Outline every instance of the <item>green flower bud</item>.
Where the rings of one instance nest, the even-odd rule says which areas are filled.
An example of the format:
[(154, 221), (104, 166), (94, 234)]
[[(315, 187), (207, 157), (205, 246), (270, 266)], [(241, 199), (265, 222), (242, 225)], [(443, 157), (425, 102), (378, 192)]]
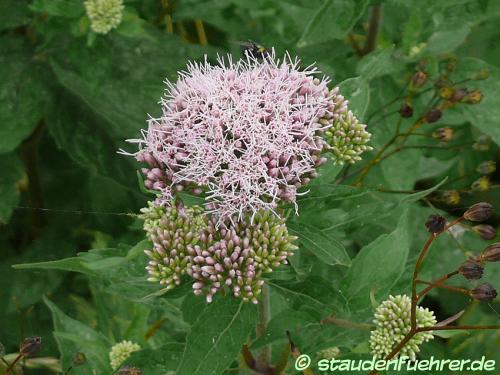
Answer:
[(95, 33), (102, 34), (107, 34), (112, 29), (116, 28), (121, 23), (123, 15), (123, 0), (86, 0), (84, 3), (87, 15), (91, 23), (91, 28)]
[(495, 161), (485, 161), (481, 163), (480, 163), (476, 169), (477, 172), (483, 175), (487, 175), (492, 173), (496, 171), (496, 165)]
[(199, 233), (207, 226), (206, 219), (203, 213), (203, 209), (199, 206), (187, 207), (180, 205), (169, 207), (162, 206), (149, 202), (147, 208), (142, 208), (140, 217), (144, 220), (144, 228), (148, 238), (153, 243), (153, 249), (144, 251), (151, 260), (146, 268), (150, 275), (149, 281), (158, 281), (169, 289), (171, 289), (180, 284), (182, 275), (184, 275), (191, 264), (193, 248), (199, 241)]
[(474, 191), (482, 192), (487, 191), (489, 190), (491, 186), (491, 182), (488, 176), (483, 176), (472, 183), (471, 188)]
[(115, 344), (111, 349), (109, 354), (110, 364), (113, 370), (119, 369), (119, 367), (132, 353), (141, 349), (140, 345), (131, 341), (125, 340), (119, 343)]
[(322, 358), (323, 359), (331, 359), (336, 358), (340, 356), (341, 352), (339, 348), (335, 346), (330, 348), (324, 349), (319, 352), (318, 353), (318, 357)]
[(488, 136), (484, 135), (480, 135), (477, 139), (473, 145), (473, 148), (478, 151), (488, 151), (490, 147), (491, 143), (491, 138)]
[(449, 190), (451, 191), (446, 191), (442, 193), (442, 198), (445, 203), (449, 205), (457, 205), (460, 201), (460, 194), (458, 191), (454, 190)]
[(333, 161), (337, 164), (342, 164), (346, 162), (351, 163), (361, 160), (360, 155), (365, 151), (373, 150), (372, 148), (366, 144), (370, 141), (371, 134), (366, 131), (366, 125), (360, 123), (358, 119), (353, 115), (351, 111), (348, 111), (340, 114), (337, 118), (333, 120), (332, 127), (325, 132), (325, 139), (328, 145), (328, 149), (333, 153)]
[[(398, 343), (402, 341), (405, 336), (411, 329), (411, 301), (409, 297), (405, 295), (400, 295), (396, 296), (391, 296), (378, 307), (375, 312), (375, 318), (373, 322), (375, 325), (375, 329), (371, 331), (370, 346), (372, 354), (380, 358), (387, 356)], [(432, 331), (417, 333), (401, 350), (397, 356), (408, 356), (411, 360), (415, 360), (416, 354), (420, 351), (419, 346), (423, 343), (433, 339)], [(416, 312), (417, 327), (429, 327), (434, 326), (437, 322), (433, 312), (418, 306)]]

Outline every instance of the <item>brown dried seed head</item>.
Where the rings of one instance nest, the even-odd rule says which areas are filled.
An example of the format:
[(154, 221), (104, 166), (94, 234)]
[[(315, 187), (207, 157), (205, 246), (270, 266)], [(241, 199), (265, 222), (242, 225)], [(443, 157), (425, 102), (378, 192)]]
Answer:
[(488, 283), (484, 283), (471, 290), (470, 293), (471, 297), (477, 300), (481, 301), (485, 301), (489, 302), (496, 298), (497, 294), (497, 292), (493, 286)]
[(493, 214), (493, 209), (492, 205), (486, 202), (482, 202), (475, 204), (468, 209), (463, 215), (466, 220), (477, 222), (481, 222), (486, 220)]
[(469, 280), (475, 280), (480, 279), (483, 275), (484, 269), (478, 260), (470, 259), (468, 260), (467, 260), (461, 265), (459, 269), (459, 273)]
[(20, 346), (20, 354), (25, 357), (31, 357), (35, 355), (40, 351), (41, 347), (41, 337), (35, 336), (37, 337), (31, 337), (25, 338)]

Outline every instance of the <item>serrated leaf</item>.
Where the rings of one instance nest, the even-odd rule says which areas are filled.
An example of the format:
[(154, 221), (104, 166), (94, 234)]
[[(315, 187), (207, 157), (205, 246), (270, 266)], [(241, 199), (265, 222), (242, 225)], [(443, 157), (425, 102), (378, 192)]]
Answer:
[(408, 257), (410, 242), (410, 237), (408, 231), (408, 211), (406, 211), (400, 219), (398, 226), (392, 233), (388, 234), (382, 235), (368, 245), (363, 248), (353, 260), (351, 266), (341, 284), (342, 291), (347, 300), (347, 304), (350, 310), (357, 315), (361, 315), (365, 314), (371, 310), (370, 295), (373, 292), (377, 300), (383, 300), (387, 295), (392, 287), (402, 275)]
[(398, 65), (393, 61), (392, 56), (394, 52), (394, 46), (374, 51), (362, 58), (358, 65), (357, 70), (358, 73), (364, 80), (369, 81), (375, 78), (392, 72), (396, 69), (398, 69)]
[(296, 46), (302, 48), (310, 45), (317, 44), (336, 39), (342, 39), (351, 29), (362, 14), (368, 3), (368, 0), (325, 0), (317, 9), (308, 22)]
[(186, 339), (186, 347), (176, 373), (178, 375), (215, 375), (222, 374), (238, 356), (243, 346), (254, 329), (257, 321), (256, 306), (228, 296), (225, 296), (214, 300), (198, 317)]
[(184, 349), (184, 345), (180, 343), (168, 343), (154, 350), (147, 349), (132, 353), (132, 355), (125, 361), (123, 365), (128, 365), (133, 367), (140, 368), (143, 374), (152, 375), (165, 375), (171, 371), (173, 372), (176, 368), (181, 358)]
[(321, 232), (318, 227), (307, 226), (303, 224), (297, 225), (289, 224), (289, 229), (290, 233), (299, 237), (300, 249), (299, 251), (303, 249), (308, 250), (314, 254), (319, 260), (327, 264), (332, 265), (341, 264), (339, 265), (350, 266), (350, 259), (343, 245), (336, 239)]
[(358, 119), (362, 122), (369, 105), (370, 97), (370, 91), (369, 86), (366, 80), (362, 77), (353, 77), (355, 78), (350, 78), (343, 81), (339, 84), (340, 92), (344, 97), (348, 99), (349, 103), (348, 107)]
[(401, 203), (408, 203), (415, 202), (427, 196), (436, 190), (441, 186), (447, 181), (448, 177), (445, 177), (443, 180), (436, 185), (428, 189), (411, 194), (405, 196), (401, 201)]
[(49, 94), (42, 81), (38, 65), (34, 63), (31, 49), (24, 38), (8, 35), (1, 35), (0, 40), (2, 51), (0, 58), (0, 80), (1, 84), (0, 89), (0, 125), (0, 154), (12, 151), (26, 138), (31, 134), (44, 114), (49, 98)]
[(63, 369), (67, 369), (71, 365), (73, 356), (78, 352), (83, 352), (86, 357), (85, 363), (78, 367), (78, 375), (92, 375), (96, 373), (111, 373), (108, 356), (111, 345), (105, 337), (91, 328), (80, 322), (69, 317), (52, 302), (48, 299), (44, 297), (44, 301), (52, 314), (54, 329), (54, 335), (58, 345), (61, 356), (61, 364)]

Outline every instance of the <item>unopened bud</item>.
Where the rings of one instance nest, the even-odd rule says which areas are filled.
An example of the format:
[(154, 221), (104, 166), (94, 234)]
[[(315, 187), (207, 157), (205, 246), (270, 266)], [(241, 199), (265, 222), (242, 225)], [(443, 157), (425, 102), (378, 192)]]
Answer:
[(81, 352), (76, 352), (72, 359), (73, 366), (79, 366), (85, 363), (87, 359), (85, 353)]
[(442, 114), (441, 110), (437, 108), (432, 108), (425, 116), (425, 120), (429, 123), (433, 123), (437, 121), (441, 118)]
[(118, 375), (142, 375), (142, 373), (141, 369), (127, 365), (119, 369)]
[(481, 163), (480, 163), (476, 169), (477, 172), (483, 175), (491, 174), (492, 173), (496, 171), (496, 163), (493, 161), (485, 161)]
[(496, 232), (495, 228), (489, 225), (485, 224), (480, 224), (473, 227), (472, 226), (472, 230), (476, 233), (482, 238), (486, 240), (490, 240), (496, 237)]
[(452, 84), (449, 80), (444, 77), (440, 77), (434, 84), (434, 87), (437, 89), (439, 89), (443, 87), (449, 86), (453, 85)]
[(480, 256), (481, 261), (491, 262), (495, 262), (500, 261), (500, 243), (494, 243), (485, 248), (483, 252)]
[(24, 339), (20, 347), (20, 354), (25, 357), (31, 357), (35, 355), (40, 351), (41, 347), (41, 337), (29, 337), (25, 339)]
[(424, 72), (422, 71), (418, 71), (412, 76), (411, 81), (413, 87), (416, 88), (423, 86), (426, 83), (428, 75)]
[(493, 212), (493, 208), (491, 204), (484, 202), (480, 202), (472, 206), (464, 213), (463, 217), (470, 221), (477, 222), (481, 222), (487, 220), (491, 216)]
[(448, 59), (446, 66), (446, 69), (450, 72), (451, 72), (455, 71), (457, 66), (458, 62), (457, 58), (451, 57), (453, 58)]
[(469, 259), (464, 262), (459, 268), (459, 273), (469, 280), (475, 280), (480, 279), (483, 275), (484, 269), (481, 264), (477, 261), (473, 259)]
[(458, 191), (454, 190), (449, 190), (451, 191), (447, 191), (443, 192), (442, 197), (443, 200), (446, 204), (451, 205), (457, 205), (460, 201), (460, 194)]
[(438, 233), (442, 232), (444, 228), (446, 223), (446, 219), (443, 217), (439, 215), (431, 214), (428, 218), (425, 224), (426, 227), (430, 233)]
[(491, 186), (491, 182), (489, 178), (487, 176), (483, 176), (472, 183), (471, 188), (474, 191), (482, 192), (487, 191), (489, 190)]
[(480, 135), (477, 139), (473, 145), (473, 148), (478, 151), (488, 151), (490, 147), (491, 142), (491, 138), (488, 136), (484, 135)]
[(483, 98), (483, 97), (482, 93), (478, 90), (473, 90), (468, 93), (465, 98), (465, 102), (471, 104), (476, 104), (480, 102)]
[(497, 292), (493, 286), (488, 283), (484, 283), (471, 290), (470, 293), (471, 297), (477, 300), (481, 301), (485, 301), (489, 302), (496, 298), (497, 294)]
[(450, 141), (453, 137), (454, 133), (453, 129), (449, 127), (444, 127), (436, 130), (432, 135), (433, 137), (442, 141), (442, 142), (446, 142)]
[(404, 103), (401, 107), (399, 111), (400, 115), (404, 118), (408, 118), (412, 116), (413, 114), (413, 108), (410, 104), (406, 103)]
[(471, 79), (476, 80), (482, 80), (486, 79), (490, 77), (490, 70), (485, 68), (480, 70), (471, 76)]
[(444, 86), (439, 89), (438, 93), (440, 97), (447, 100), (451, 100), (452, 99), (455, 92), (455, 90), (453, 87), (449, 86)]
[(450, 99), (451, 102), (458, 102), (462, 100), (466, 95), (467, 94), (467, 90), (464, 88), (459, 88), (454, 91), (453, 95)]

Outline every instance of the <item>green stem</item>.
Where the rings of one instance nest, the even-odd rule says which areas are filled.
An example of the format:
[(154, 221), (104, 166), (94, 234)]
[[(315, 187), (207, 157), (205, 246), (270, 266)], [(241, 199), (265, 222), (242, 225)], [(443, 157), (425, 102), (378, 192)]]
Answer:
[[(257, 339), (265, 334), (268, 324), (271, 318), (270, 299), (270, 295), (269, 286), (265, 283), (262, 288), (261, 299), (258, 304), (259, 310), (259, 322), (256, 328), (256, 333)], [(272, 355), (272, 349), (270, 345), (265, 345), (258, 357), (260, 363), (265, 364), (270, 364)]]

